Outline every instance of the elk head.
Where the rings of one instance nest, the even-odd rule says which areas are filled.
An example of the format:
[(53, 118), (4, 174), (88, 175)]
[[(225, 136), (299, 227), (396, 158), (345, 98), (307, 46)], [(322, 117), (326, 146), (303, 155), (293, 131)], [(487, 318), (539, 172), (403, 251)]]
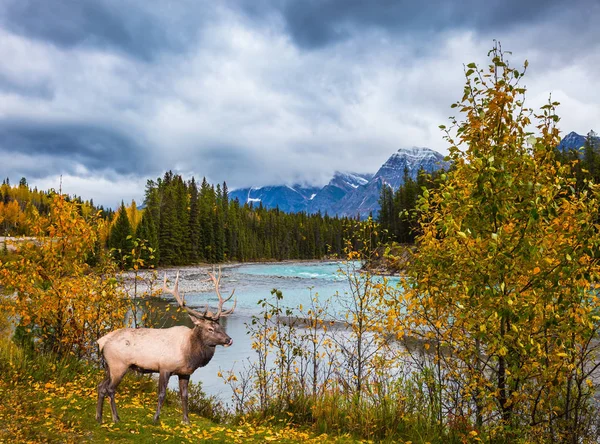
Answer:
[(227, 310), (223, 311), (223, 304), (228, 301), (233, 297), (235, 290), (232, 291), (229, 296), (223, 298), (220, 292), (221, 269), (216, 274), (213, 267), (213, 272), (207, 272), (212, 281), (219, 300), (217, 311), (214, 313), (209, 310), (209, 305), (207, 304), (203, 312), (196, 311), (186, 305), (184, 297), (180, 292), (178, 286), (179, 272), (177, 272), (175, 283), (172, 289), (167, 288), (167, 277), (165, 272), (163, 291), (167, 293), (172, 294), (181, 308), (186, 310), (190, 318), (195, 325), (195, 330), (197, 330), (197, 335), (201, 337), (204, 344), (213, 347), (217, 345), (222, 345), (228, 347), (234, 342), (225, 332), (219, 322), (220, 317), (226, 317), (232, 314), (237, 304), (236, 299), (232, 308)]

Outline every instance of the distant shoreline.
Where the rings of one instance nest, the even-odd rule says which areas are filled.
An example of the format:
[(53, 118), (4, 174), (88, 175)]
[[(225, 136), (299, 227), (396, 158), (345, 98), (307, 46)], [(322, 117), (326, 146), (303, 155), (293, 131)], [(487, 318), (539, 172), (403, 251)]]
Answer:
[[(298, 263), (309, 264), (313, 263), (315, 264), (339, 262), (344, 262), (340, 259), (315, 259), (293, 260), (272, 261), (230, 262), (215, 264), (209, 264), (203, 263), (192, 265), (170, 266), (163, 266), (151, 269), (141, 269), (137, 271), (138, 279), (138, 286), (137, 290), (138, 294), (149, 293), (155, 293), (162, 289), (165, 273), (167, 276), (169, 288), (173, 285), (178, 271), (180, 276), (179, 285), (181, 293), (200, 293), (212, 291), (214, 288), (212, 282), (208, 281), (208, 272), (212, 272), (214, 266), (215, 270), (221, 269), (225, 278), (227, 270), (247, 265), (265, 265)], [(134, 277), (136, 272), (132, 270), (128, 270), (123, 272), (124, 279), (123, 286), (126, 291), (131, 294), (134, 286)], [(156, 272), (156, 278), (153, 277)]]

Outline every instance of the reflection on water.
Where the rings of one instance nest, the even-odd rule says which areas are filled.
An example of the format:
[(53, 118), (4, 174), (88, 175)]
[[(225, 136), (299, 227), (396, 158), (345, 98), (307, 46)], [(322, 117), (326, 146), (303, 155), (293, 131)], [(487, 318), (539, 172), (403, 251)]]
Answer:
[[(311, 295), (318, 293), (321, 299), (329, 298), (337, 293), (343, 295), (350, 290), (346, 277), (339, 273), (339, 268), (345, 266), (339, 262), (287, 263), (245, 265), (223, 269), (223, 278), (221, 282), (222, 294), (226, 294), (234, 288), (237, 299), (237, 308), (231, 316), (220, 320), (229, 335), (233, 338), (233, 346), (226, 348), (218, 347), (212, 360), (207, 366), (199, 369), (193, 374), (191, 380), (195, 382), (201, 381), (204, 391), (210, 395), (217, 395), (227, 403), (231, 397), (231, 391), (216, 374), (221, 370), (229, 370), (235, 365), (237, 369), (248, 358), (253, 359), (254, 355), (251, 346), (251, 339), (246, 333), (246, 323), (251, 322), (251, 316), (261, 313), (257, 302), (270, 296), (271, 290), (275, 288), (282, 291), (284, 296), (283, 305), (288, 307), (307, 306), (311, 303)], [(187, 315), (180, 313), (176, 322), (171, 317), (172, 312), (166, 312), (167, 301), (159, 299), (153, 303), (157, 313), (167, 313), (160, 321), (159, 326), (169, 327), (175, 324), (193, 326)], [(200, 307), (208, 303), (212, 306), (216, 306), (219, 298), (213, 293), (189, 293), (185, 295), (186, 303), (192, 307)], [(171, 378), (170, 387), (174, 389), (178, 387), (177, 378)]]

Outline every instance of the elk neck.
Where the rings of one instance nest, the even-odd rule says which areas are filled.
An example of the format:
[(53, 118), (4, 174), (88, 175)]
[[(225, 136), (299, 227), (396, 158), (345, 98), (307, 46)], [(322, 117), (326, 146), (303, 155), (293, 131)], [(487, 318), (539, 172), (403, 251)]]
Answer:
[(197, 368), (206, 366), (212, 358), (215, 352), (216, 347), (207, 345), (203, 336), (203, 330), (199, 326), (192, 329), (189, 353), (187, 359), (187, 363), (190, 368), (194, 370)]

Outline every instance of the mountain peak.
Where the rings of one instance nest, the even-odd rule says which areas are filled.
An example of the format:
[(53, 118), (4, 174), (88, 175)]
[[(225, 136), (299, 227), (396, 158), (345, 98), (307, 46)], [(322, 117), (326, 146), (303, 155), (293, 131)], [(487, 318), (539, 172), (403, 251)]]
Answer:
[(432, 172), (440, 168), (448, 168), (448, 163), (444, 161), (444, 156), (440, 153), (432, 149), (421, 147), (414, 147), (410, 148), (401, 148), (387, 160), (375, 175), (375, 178), (381, 178), (394, 189), (398, 188), (404, 181), (404, 171), (407, 170), (409, 177), (416, 179), (418, 171), (422, 169), (427, 172)]
[[(572, 150), (578, 150), (584, 146), (588, 138), (573, 131), (565, 135), (557, 147), (559, 151)], [(600, 137), (593, 137), (594, 143), (600, 142)]]
[(429, 148), (423, 147), (418, 147), (414, 146), (410, 148), (400, 148), (394, 155), (398, 155), (418, 158), (429, 157), (437, 157), (442, 155), (436, 151)]
[(329, 185), (337, 186), (344, 185), (341, 187), (345, 187), (345, 185), (349, 185), (353, 188), (357, 188), (357, 187), (362, 185), (366, 185), (373, 176), (372, 174), (362, 174), (350, 172), (344, 172), (336, 171), (333, 177), (329, 183)]
[(267, 208), (279, 207), (283, 211), (289, 212), (306, 211), (310, 213), (320, 212), (324, 213), (353, 216), (359, 214), (364, 217), (371, 213), (376, 214), (379, 209), (379, 198), (381, 187), (386, 185), (396, 189), (405, 182), (405, 170), (413, 180), (421, 169), (427, 172), (432, 172), (440, 168), (448, 166), (442, 154), (428, 148), (413, 147), (411, 148), (401, 148), (390, 157), (375, 175), (351, 172), (336, 171), (328, 184), (321, 188), (293, 185), (266, 186), (261, 188), (239, 189), (230, 192), (230, 198), (237, 198), (242, 202), (261, 202)]

